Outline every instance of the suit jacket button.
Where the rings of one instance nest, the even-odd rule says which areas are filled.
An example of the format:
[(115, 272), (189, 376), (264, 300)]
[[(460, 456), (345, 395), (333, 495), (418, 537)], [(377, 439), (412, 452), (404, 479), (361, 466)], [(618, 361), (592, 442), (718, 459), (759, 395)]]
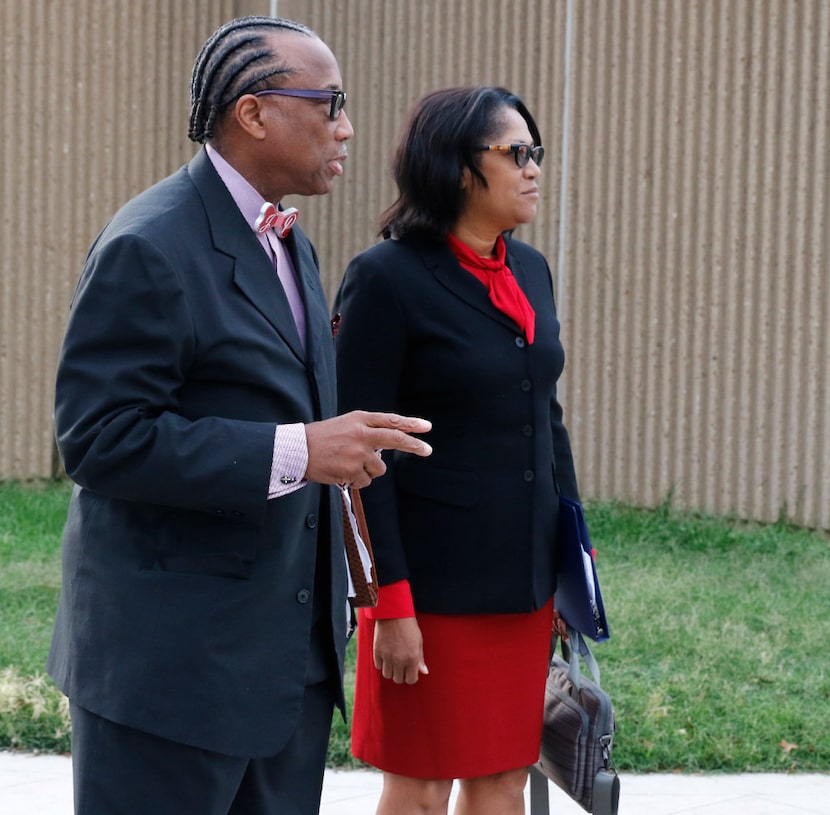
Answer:
[(524, 338), (518, 335), (515, 339), (515, 345), (519, 348), (524, 348), (526, 344), (526, 342)]
[(307, 516), (306, 521), (306, 526), (311, 529), (316, 528), (317, 524), (317, 519), (316, 515), (312, 513)]
[(311, 597), (310, 591), (306, 589), (302, 589), (297, 593), (296, 597), (298, 602), (302, 604), (307, 604)]
[(520, 386), (521, 390), (525, 392), (529, 392), (532, 388), (532, 384), (530, 380), (526, 379), (521, 382)]
[(522, 431), (523, 436), (528, 437), (533, 436), (534, 430), (533, 426), (528, 424), (523, 426)]
[(532, 482), (536, 476), (532, 470), (526, 470), (523, 475), (524, 482)]

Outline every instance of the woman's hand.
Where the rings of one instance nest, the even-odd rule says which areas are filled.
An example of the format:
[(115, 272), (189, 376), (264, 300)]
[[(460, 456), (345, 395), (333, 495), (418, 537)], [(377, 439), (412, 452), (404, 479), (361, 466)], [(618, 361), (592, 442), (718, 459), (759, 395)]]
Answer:
[(553, 615), (552, 631), (556, 634), (564, 641), (568, 641), (567, 626), (566, 622), (554, 608)]
[(408, 618), (380, 619), (375, 622), (374, 643), (374, 664), (384, 677), (398, 684), (416, 684), (421, 674), (429, 674), (428, 667), (424, 664), (422, 635), (415, 617)]

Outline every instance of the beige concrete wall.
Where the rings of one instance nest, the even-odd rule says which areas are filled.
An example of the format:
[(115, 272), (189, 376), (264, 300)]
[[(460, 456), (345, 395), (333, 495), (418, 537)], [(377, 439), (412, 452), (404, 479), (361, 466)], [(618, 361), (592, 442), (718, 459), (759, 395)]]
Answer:
[[(279, 0), (278, 12), (312, 25), (339, 55), (356, 135), (343, 181), (328, 198), (299, 200), (302, 222), (317, 244), (330, 293), (350, 256), (372, 242), (377, 214), (393, 199), (388, 164), (405, 112), (416, 98), (432, 88), (461, 83), (502, 83), (524, 95), (539, 121), (547, 150), (543, 210), (537, 223), (518, 233), (546, 253), (553, 269), (569, 359), (563, 392), (584, 494), (653, 506), (670, 497), (678, 505), (768, 521), (784, 513), (799, 523), (830, 529), (830, 356), (825, 328), (830, 310), (830, 170), (827, 149), (830, 121), (830, 3), (820, 0), (529, 0), (494, 4), (479, 0)], [(0, 258), (0, 478), (45, 474), (51, 470), (51, 382), (65, 311), (86, 246), (115, 206), (189, 157), (193, 150), (185, 138), (189, 70), (200, 43), (215, 25), (237, 12), (268, 12), (271, 2), (58, 2), (0, 0), (3, 49)]]

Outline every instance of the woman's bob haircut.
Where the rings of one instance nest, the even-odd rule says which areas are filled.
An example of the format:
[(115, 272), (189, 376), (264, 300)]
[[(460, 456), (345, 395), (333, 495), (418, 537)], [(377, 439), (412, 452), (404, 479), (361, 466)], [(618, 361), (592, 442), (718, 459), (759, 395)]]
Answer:
[(486, 188), (487, 182), (480, 170), (481, 152), (476, 149), (498, 134), (503, 122), (503, 112), (509, 108), (515, 109), (527, 123), (534, 145), (541, 144), (540, 134), (535, 121), (521, 99), (506, 88), (487, 86), (449, 88), (432, 92), (416, 103), (410, 114), (394, 157), (392, 167), (399, 194), (397, 200), (381, 215), (380, 232), (384, 237), (402, 237), (410, 232), (443, 240), (462, 214), (465, 202), (462, 180), (465, 167)]

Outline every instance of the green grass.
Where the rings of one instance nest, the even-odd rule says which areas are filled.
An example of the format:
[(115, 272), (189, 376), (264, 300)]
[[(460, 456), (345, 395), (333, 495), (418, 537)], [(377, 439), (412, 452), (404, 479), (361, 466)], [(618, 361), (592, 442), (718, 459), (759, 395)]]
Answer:
[(760, 526), (662, 511), (644, 512), (613, 505), (591, 506), (588, 521), (599, 552), (598, 565), (613, 639), (594, 649), (604, 672), (603, 683), (615, 702), (618, 724), (615, 757), (620, 768), (641, 771), (830, 771), (830, 602), (830, 543), (826, 535), (779, 525)]
[(49, 482), (25, 485), (11, 483), (0, 485), (0, 747), (53, 752), (69, 751), (69, 717), (67, 702), (43, 673), (59, 593), (60, 577), (59, 541), (70, 491), (69, 484)]
[[(757, 525), (672, 511), (667, 506), (655, 511), (636, 510), (607, 502), (586, 508), (613, 639), (593, 647), (617, 712), (616, 765), (620, 770), (641, 772), (664, 771), (830, 771), (830, 540), (826, 534), (779, 525)], [(0, 486), (0, 747), (59, 752), (69, 750), (66, 703), (43, 674), (59, 586), (59, 540), (69, 493), (66, 483)], [(333, 766), (357, 766), (349, 753), (349, 728), (335, 715), (328, 762)], [(353, 691), (354, 643), (350, 644), (347, 699)]]

